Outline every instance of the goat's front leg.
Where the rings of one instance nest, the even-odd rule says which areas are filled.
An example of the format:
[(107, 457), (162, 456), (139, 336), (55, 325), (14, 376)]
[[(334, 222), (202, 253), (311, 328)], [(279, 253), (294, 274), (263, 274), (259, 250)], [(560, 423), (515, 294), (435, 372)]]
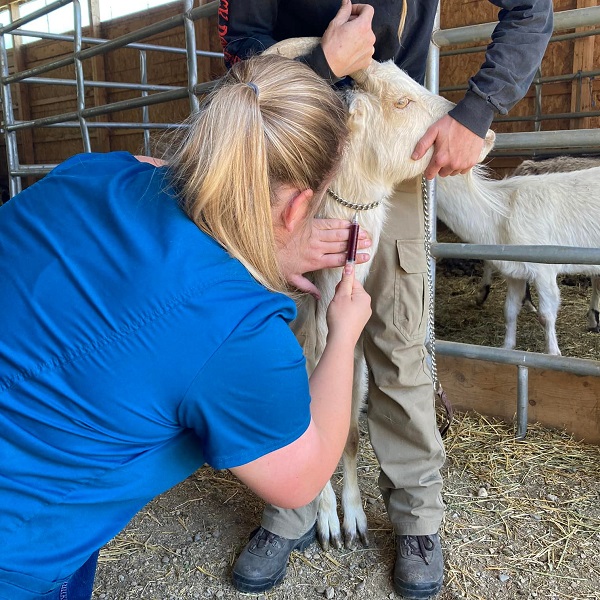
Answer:
[(507, 292), (504, 309), (505, 323), (505, 331), (504, 348), (509, 349), (514, 349), (516, 345), (517, 319), (522, 307), (522, 300), (524, 296), (526, 288), (526, 281), (521, 279), (506, 277), (507, 287)]
[[(367, 384), (366, 364), (360, 341), (355, 350), (352, 407), (350, 428), (343, 454), (343, 478), (342, 507), (344, 515), (343, 530), (343, 541), (347, 549), (355, 548), (357, 541), (368, 547), (368, 529), (366, 516), (363, 509), (358, 481), (357, 462), (359, 439), (358, 421), (363, 407)], [(336, 497), (330, 481), (320, 495), (317, 523), (317, 534), (322, 547), (327, 550), (331, 546), (342, 548), (342, 538), (339, 519), (336, 508)]]
[(345, 546), (349, 549), (355, 548), (358, 540), (365, 546), (369, 546), (367, 521), (363, 507), (358, 482), (357, 459), (359, 444), (359, 431), (358, 422), (363, 407), (367, 389), (367, 375), (366, 364), (362, 348), (362, 343), (359, 343), (355, 350), (354, 375), (351, 422), (348, 438), (343, 454), (343, 463), (344, 479), (342, 497), (342, 507), (344, 515), (343, 527)]
[(320, 494), (317, 522), (317, 536), (320, 544), (324, 550), (328, 550), (332, 546), (339, 549), (343, 544), (339, 519), (337, 514), (336, 497), (330, 480)]
[[(341, 548), (343, 544), (340, 523), (337, 511), (337, 499), (330, 481), (320, 494), (317, 521), (317, 537), (324, 550), (328, 550), (332, 546), (336, 548)], [(320, 358), (324, 351), (327, 334), (326, 311), (332, 296), (335, 283), (326, 279), (327, 273), (321, 272), (320, 286), (323, 296), (322, 300), (317, 304), (316, 317), (316, 356)]]

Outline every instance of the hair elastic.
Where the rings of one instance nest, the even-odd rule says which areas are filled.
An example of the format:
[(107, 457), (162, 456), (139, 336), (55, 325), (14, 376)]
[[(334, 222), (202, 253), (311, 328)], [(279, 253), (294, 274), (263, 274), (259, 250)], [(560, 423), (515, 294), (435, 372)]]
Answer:
[(255, 83), (251, 82), (248, 82), (246, 85), (251, 88), (254, 92), (257, 98), (259, 97), (259, 91), (258, 87)]

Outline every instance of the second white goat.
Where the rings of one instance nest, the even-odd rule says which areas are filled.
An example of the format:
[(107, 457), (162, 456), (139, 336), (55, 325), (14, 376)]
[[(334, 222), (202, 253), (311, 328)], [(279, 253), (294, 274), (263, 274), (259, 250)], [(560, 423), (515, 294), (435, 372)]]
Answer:
[[(580, 171), (509, 178), (497, 181), (487, 178), (483, 169), (476, 166), (469, 175), (439, 179), (438, 216), (462, 239), (469, 243), (520, 245), (551, 245), (600, 248), (600, 221), (588, 216), (600, 213), (600, 167)], [(600, 275), (600, 265), (546, 264), (526, 262), (490, 261), (507, 279), (507, 295), (505, 305), (506, 330), (504, 348), (515, 348), (517, 320), (525, 293), (526, 282), (531, 282), (538, 290), (540, 318), (545, 327), (546, 351), (551, 354), (561, 355), (555, 331), (556, 317), (560, 303), (560, 292), (556, 281), (557, 275), (570, 273)]]

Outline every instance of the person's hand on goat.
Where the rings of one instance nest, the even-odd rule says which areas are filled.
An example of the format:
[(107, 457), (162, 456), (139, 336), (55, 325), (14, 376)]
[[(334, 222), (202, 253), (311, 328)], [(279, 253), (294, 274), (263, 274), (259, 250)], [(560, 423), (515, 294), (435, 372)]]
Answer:
[(465, 173), (473, 167), (479, 160), (485, 141), (449, 115), (445, 115), (430, 127), (425, 134), (417, 144), (411, 158), (416, 161), (423, 157), (432, 145), (434, 149), (432, 157), (424, 174), (427, 179), (432, 179), (437, 175), (443, 177)]
[(343, 77), (359, 70), (367, 68), (371, 62), (374, 51), (375, 37), (371, 25), (374, 12), (373, 7), (367, 4), (351, 4), (350, 0), (342, 0), (341, 6), (336, 16), (330, 23), (323, 35), (321, 45), (329, 66), (333, 73), (338, 77)]
[[(307, 292), (313, 295), (316, 299), (320, 299), (320, 294), (316, 286), (305, 277), (305, 273), (323, 269), (343, 266), (346, 262), (348, 242), (351, 222), (340, 219), (322, 219), (314, 218), (312, 224), (312, 230), (308, 243), (301, 248), (299, 260), (296, 266), (295, 271), (287, 276), (288, 282), (302, 292)], [(363, 250), (371, 246), (371, 241), (366, 232), (361, 228), (359, 234), (358, 249)], [(356, 264), (366, 263), (371, 257), (367, 252), (358, 252), (356, 258)]]

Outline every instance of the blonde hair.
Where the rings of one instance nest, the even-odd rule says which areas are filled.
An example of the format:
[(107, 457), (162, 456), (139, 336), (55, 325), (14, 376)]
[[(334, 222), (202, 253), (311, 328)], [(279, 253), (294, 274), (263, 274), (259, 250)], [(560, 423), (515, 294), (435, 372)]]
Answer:
[(307, 189), (318, 190), (337, 165), (347, 133), (346, 113), (341, 101), (329, 85), (304, 64), (278, 56), (260, 56), (236, 63), (207, 98), (199, 112), (190, 118), (190, 126), (181, 144), (169, 162), (182, 189), (184, 209), (197, 226), (215, 239), (234, 257), (240, 260), (257, 280), (271, 290), (287, 291), (288, 287), (278, 265), (271, 207), (275, 201), (274, 188), (275, 184), (289, 184), (301, 190)]

